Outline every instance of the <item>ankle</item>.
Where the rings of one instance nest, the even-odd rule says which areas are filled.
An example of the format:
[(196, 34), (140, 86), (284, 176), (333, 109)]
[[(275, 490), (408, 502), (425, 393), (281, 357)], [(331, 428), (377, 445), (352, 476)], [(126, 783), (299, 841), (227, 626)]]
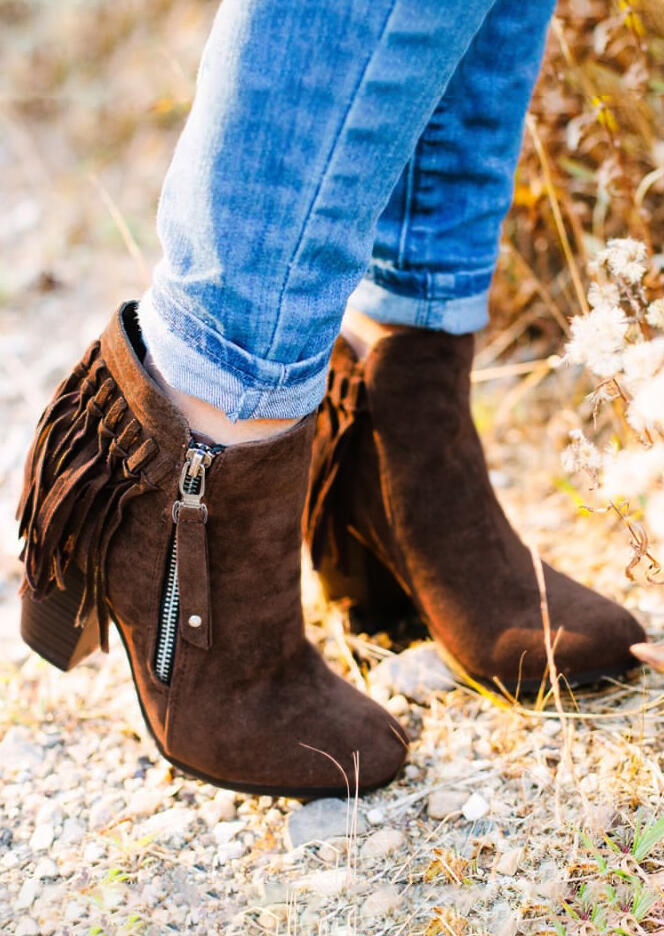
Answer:
[(174, 404), (179, 408), (194, 433), (203, 435), (211, 439), (215, 444), (232, 445), (268, 439), (285, 431), (298, 422), (298, 418), (287, 419), (273, 418), (255, 418), (233, 421), (221, 410), (209, 403), (196, 397), (186, 394), (168, 384), (154, 362), (149, 351), (144, 360), (145, 370)]
[(407, 326), (379, 322), (362, 312), (351, 307), (347, 307), (341, 326), (341, 333), (361, 361), (365, 358), (373, 346), (379, 341), (394, 332), (404, 330)]

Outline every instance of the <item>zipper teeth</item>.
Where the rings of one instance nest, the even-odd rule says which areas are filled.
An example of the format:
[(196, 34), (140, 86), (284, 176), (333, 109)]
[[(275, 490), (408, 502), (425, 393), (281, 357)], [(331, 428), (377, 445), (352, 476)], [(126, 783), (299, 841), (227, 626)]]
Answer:
[[(155, 661), (155, 672), (161, 682), (170, 683), (174, 659), (179, 611), (179, 592), (177, 570), (176, 542), (175, 529), (173, 529), (169, 549), (166, 570), (166, 578), (161, 601)], [(184, 493), (198, 493), (201, 483), (200, 475), (194, 478), (186, 476), (183, 485)]]

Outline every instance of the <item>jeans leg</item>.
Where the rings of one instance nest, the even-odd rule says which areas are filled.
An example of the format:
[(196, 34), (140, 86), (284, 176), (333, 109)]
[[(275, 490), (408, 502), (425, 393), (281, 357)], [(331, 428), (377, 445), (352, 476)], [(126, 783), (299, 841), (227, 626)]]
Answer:
[(163, 186), (157, 223), (163, 254), (139, 313), (144, 335), (158, 368), (173, 386), (222, 408), (232, 419), (256, 416), (295, 417), (313, 410), (323, 395), (326, 367), (348, 297), (359, 282), (370, 260), (376, 224), (402, 171), (457, 66), (495, 0), (258, 0), (223, 0), (204, 53), (194, 103)]
[(420, 139), (378, 223), (372, 258), (364, 280), (350, 298), (350, 304), (380, 321), (419, 326), (460, 334), (484, 327), (488, 317), (488, 291), (497, 258), (501, 225), (512, 201), (513, 179), (521, 147), (524, 120), (543, 55), (548, 24), (555, 5), (554, 0), (523, 3), (518, 0), (497, 0), (452, 77), (440, 102)]

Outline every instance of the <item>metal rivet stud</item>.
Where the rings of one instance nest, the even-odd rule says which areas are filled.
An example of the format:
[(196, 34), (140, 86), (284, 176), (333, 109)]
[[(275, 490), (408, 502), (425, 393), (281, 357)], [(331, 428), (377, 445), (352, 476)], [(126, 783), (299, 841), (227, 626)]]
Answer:
[(196, 614), (192, 614), (188, 620), (188, 624), (193, 628), (199, 628), (202, 624), (202, 619), (200, 615)]

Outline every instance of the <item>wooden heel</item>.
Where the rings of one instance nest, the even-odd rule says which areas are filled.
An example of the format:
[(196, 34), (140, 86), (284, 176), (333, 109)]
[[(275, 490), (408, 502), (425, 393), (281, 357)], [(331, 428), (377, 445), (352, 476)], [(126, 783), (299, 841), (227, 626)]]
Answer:
[(66, 577), (66, 586), (64, 590), (56, 589), (45, 599), (36, 601), (27, 594), (22, 598), (21, 635), (26, 644), (50, 663), (63, 671), (69, 670), (99, 647), (97, 627), (90, 623), (81, 628), (75, 626), (76, 615), (84, 591), (84, 579), (78, 568), (70, 568)]
[(417, 613), (410, 598), (385, 565), (348, 530), (343, 545), (343, 558), (339, 561), (333, 558), (332, 550), (325, 549), (318, 570), (326, 597), (331, 601), (348, 600), (351, 630), (355, 632), (374, 633), (381, 630), (391, 630), (406, 619), (417, 617)]

